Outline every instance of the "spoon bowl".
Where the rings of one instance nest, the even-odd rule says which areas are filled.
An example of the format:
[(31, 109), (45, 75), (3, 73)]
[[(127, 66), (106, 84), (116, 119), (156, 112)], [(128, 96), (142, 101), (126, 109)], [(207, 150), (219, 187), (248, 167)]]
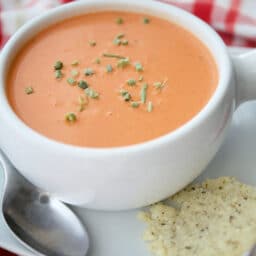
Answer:
[(51, 197), (45, 192), (36, 187), (28, 181), (21, 175), (17, 171), (3, 153), (0, 150), (0, 163), (3, 167), (5, 178), (4, 187), (1, 204), (1, 208), (4, 219), (7, 225), (15, 237), (24, 245), (39, 255), (56, 256), (84, 256), (88, 250), (89, 242), (87, 233), (83, 225), (76, 215), (63, 203)]

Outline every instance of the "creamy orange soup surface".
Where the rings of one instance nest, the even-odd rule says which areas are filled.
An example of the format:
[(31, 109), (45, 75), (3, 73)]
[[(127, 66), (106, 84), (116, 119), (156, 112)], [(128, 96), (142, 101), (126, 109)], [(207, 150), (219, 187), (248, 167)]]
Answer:
[(218, 74), (216, 64), (208, 49), (192, 34), (179, 26), (162, 19), (141, 14), (118, 12), (101, 12), (88, 14), (63, 21), (48, 28), (38, 34), (23, 47), (14, 60), (8, 75), (6, 88), (10, 104), (20, 119), (34, 130), (52, 139), (69, 144), (92, 147), (107, 147), (124, 146), (144, 142), (168, 133), (176, 129), (194, 117), (207, 103), (216, 88), (218, 81)]

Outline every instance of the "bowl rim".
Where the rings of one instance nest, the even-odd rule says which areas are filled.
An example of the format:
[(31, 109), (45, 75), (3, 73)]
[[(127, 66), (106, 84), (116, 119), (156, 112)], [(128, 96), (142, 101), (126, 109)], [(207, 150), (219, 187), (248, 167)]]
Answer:
[[(15, 125), (18, 136), (24, 136), (31, 142), (38, 142), (42, 148), (44, 145), (47, 149), (51, 149), (55, 152), (62, 151), (71, 154), (81, 154), (82, 157), (85, 153), (94, 156), (97, 154), (103, 155), (124, 154), (133, 152), (135, 153), (142, 150), (148, 150), (154, 147), (159, 147), (171, 141), (174, 141), (184, 136), (196, 127), (215, 110), (227, 90), (231, 79), (232, 69), (231, 61), (228, 55), (227, 49), (224, 43), (217, 33), (207, 24), (195, 16), (175, 6), (155, 1), (143, 0), (129, 0), (129, 7), (136, 10), (132, 12), (143, 13), (141, 9), (145, 8), (155, 13), (162, 12), (175, 15), (192, 22), (206, 31), (214, 38), (215, 44), (219, 49), (223, 63), (222, 68), (222, 73), (215, 91), (206, 105), (190, 120), (175, 130), (163, 135), (141, 143), (115, 147), (85, 147), (68, 144), (52, 139), (34, 130), (27, 125), (18, 117), (9, 104), (5, 91), (5, 76), (8, 68), (6, 68), (9, 54), (12, 50), (24, 36), (26, 32), (36, 27), (41, 28), (40, 24), (44, 23), (48, 20), (55, 19), (49, 25), (53, 24), (58, 22), (83, 13), (87, 13), (86, 8), (98, 9), (93, 12), (113, 10), (127, 12), (127, 2), (124, 0), (114, 1), (116, 0), (89, 0), (85, 2), (80, 1), (67, 4), (50, 10), (36, 18), (33, 19), (21, 27), (12, 37), (3, 48), (0, 60), (0, 103), (1, 101), (0, 115), (4, 122), (10, 124)], [(60, 17), (64, 14), (68, 14), (69, 18), (53, 18)], [(38, 34), (39, 30), (30, 37)], [(159, 15), (154, 16), (159, 17)]]

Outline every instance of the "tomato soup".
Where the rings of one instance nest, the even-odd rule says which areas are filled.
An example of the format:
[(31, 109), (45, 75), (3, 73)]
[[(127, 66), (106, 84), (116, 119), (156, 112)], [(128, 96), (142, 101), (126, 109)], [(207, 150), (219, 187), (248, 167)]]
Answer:
[(42, 31), (29, 41), (19, 52), (13, 62), (9, 71), (6, 88), (9, 101), (16, 114), (23, 122), (36, 131), (52, 139), (68, 144), (86, 147), (107, 147), (124, 146), (144, 142), (166, 134), (178, 128), (190, 120), (206, 105), (216, 88), (218, 81), (218, 71), (212, 55), (204, 44), (192, 34), (178, 25), (156, 17), (140, 14), (121, 12), (103, 12), (87, 14), (62, 21)]

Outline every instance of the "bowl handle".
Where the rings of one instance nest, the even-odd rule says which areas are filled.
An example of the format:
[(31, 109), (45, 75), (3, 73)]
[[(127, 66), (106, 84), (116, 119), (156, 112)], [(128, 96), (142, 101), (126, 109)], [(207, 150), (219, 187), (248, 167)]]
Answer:
[(236, 93), (236, 97), (237, 107), (242, 103), (246, 101), (255, 100), (256, 98), (256, 50), (251, 50), (246, 53), (238, 55), (235, 55), (231, 56), (233, 63), (235, 72), (236, 84), (237, 88)]

